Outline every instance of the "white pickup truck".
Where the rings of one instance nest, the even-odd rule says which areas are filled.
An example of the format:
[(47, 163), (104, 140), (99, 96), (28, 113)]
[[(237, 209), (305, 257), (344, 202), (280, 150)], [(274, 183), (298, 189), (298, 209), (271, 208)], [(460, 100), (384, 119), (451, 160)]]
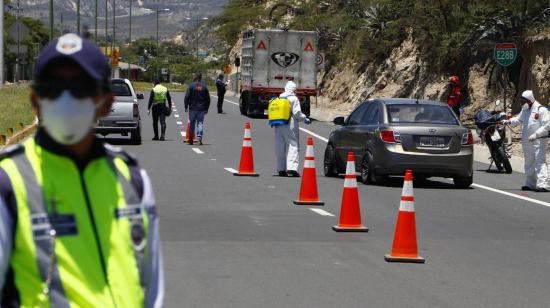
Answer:
[(240, 112), (244, 115), (266, 115), (269, 100), (283, 92), (286, 81), (294, 81), (297, 85), (296, 93), (300, 100), (303, 112), (309, 116), (310, 110), (310, 97), (316, 96), (318, 41), (316, 32), (310, 31), (275, 30), (258, 30), (246, 31), (243, 36), (243, 43), (241, 56), (242, 72), (240, 92)]
[(114, 94), (114, 102), (112, 108), (111, 113), (105, 117), (98, 120), (96, 127), (96, 133), (105, 136), (111, 134), (120, 134), (123, 136), (130, 136), (132, 143), (137, 145), (141, 144), (141, 126), (138, 102), (139, 99), (144, 99), (143, 94), (136, 94), (131, 82), (127, 79), (116, 78), (111, 80), (111, 87)]

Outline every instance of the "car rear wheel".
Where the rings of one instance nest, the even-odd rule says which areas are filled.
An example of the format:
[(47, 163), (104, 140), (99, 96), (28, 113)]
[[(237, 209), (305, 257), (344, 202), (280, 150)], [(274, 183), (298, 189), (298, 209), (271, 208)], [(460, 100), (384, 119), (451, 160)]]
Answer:
[(471, 177), (457, 177), (453, 178), (453, 181), (456, 188), (465, 189), (465, 188), (469, 188), (473, 182), (473, 176), (469, 176)]
[(137, 129), (131, 132), (131, 140), (134, 145), (140, 145), (142, 142), (141, 133), (141, 129), (139, 125), (137, 128)]
[(372, 160), (372, 156), (368, 151), (363, 157), (361, 164), (361, 166), (360, 181), (365, 184), (371, 184), (375, 182), (374, 180), (374, 176), (372, 173), (371, 164)]
[(372, 166), (374, 160), (372, 154), (368, 151), (363, 157), (361, 165), (360, 181), (366, 184), (383, 184), (389, 177), (385, 175), (378, 175), (374, 172), (374, 168)]
[(324, 175), (327, 177), (335, 177), (339, 174), (338, 173), (336, 166), (335, 155), (335, 151), (333, 146), (329, 144), (326, 148), (324, 156)]

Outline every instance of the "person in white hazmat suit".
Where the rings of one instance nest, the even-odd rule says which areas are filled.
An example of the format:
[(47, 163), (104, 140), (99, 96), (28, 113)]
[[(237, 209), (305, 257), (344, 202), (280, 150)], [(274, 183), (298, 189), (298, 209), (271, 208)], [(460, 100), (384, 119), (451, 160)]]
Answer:
[(279, 98), (287, 98), (290, 102), (291, 115), (288, 123), (280, 123), (277, 125), (273, 125), (275, 137), (275, 150), (277, 158), (277, 170), (279, 176), (284, 176), (299, 177), (298, 169), (299, 165), (299, 122), (304, 121), (305, 124), (310, 124), (311, 120), (306, 115), (302, 113), (299, 100), (295, 93), (297, 86), (293, 81), (288, 81), (285, 87), (285, 92), (280, 95)]
[(525, 164), (524, 166), (526, 178), (525, 184), (521, 190), (530, 190), (540, 192), (549, 192), (548, 173), (548, 169), (546, 159), (547, 138), (541, 138), (548, 136), (550, 121), (547, 109), (535, 100), (532, 90), (527, 90), (522, 93), (522, 99), (525, 103), (522, 108), (521, 112), (516, 116), (508, 120), (502, 121), (504, 124), (517, 125), (522, 124), (522, 147), (524, 155)]

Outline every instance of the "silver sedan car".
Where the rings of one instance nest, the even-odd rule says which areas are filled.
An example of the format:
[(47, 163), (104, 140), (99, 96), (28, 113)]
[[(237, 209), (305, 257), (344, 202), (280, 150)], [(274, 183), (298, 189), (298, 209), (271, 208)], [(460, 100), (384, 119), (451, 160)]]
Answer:
[(345, 172), (347, 153), (353, 151), (356, 167), (356, 172), (360, 172), (360, 180), (365, 183), (381, 183), (389, 176), (403, 176), (406, 169), (412, 169), (416, 179), (425, 179), (433, 176), (453, 178), (456, 187), (467, 188), (473, 183), (473, 137), (469, 130), (463, 126), (449, 107), (445, 104), (426, 100), (387, 98), (364, 101), (345, 119), (341, 116), (333, 120), (340, 127), (331, 132), (324, 156), (324, 172), (326, 176), (334, 176)]

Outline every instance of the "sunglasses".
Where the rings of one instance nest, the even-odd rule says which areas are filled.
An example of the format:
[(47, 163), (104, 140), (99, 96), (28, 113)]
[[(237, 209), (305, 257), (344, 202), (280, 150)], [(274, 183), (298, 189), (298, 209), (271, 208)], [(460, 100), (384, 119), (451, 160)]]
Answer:
[(110, 90), (110, 87), (108, 83), (100, 82), (90, 79), (64, 80), (57, 80), (54, 79), (46, 81), (37, 81), (32, 84), (32, 87), (41, 98), (54, 99), (60, 96), (63, 91), (68, 90), (74, 97), (79, 98), (95, 97)]

